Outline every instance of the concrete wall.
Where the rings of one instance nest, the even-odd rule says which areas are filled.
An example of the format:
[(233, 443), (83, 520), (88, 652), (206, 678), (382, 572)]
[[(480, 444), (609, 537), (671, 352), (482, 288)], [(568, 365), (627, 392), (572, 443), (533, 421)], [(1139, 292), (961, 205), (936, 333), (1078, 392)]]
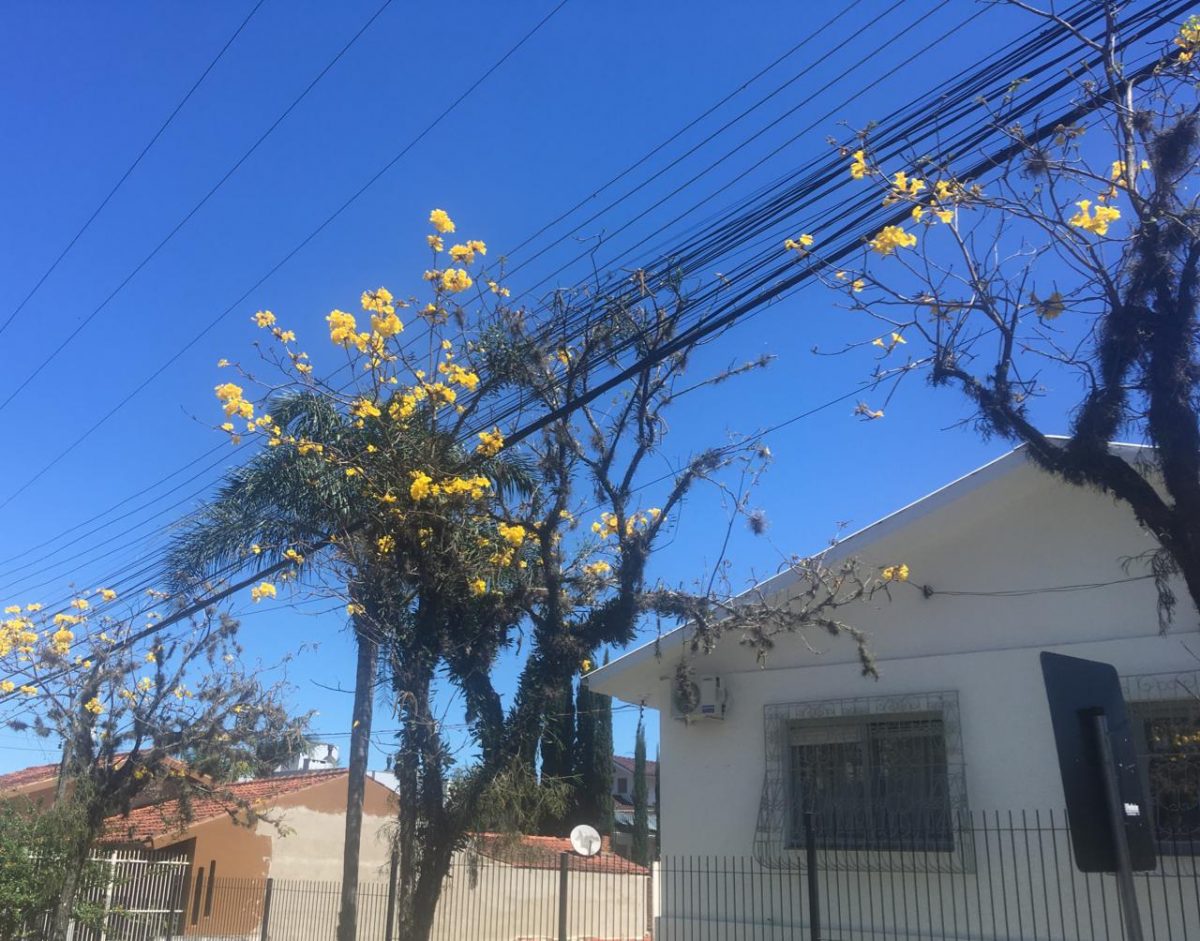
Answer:
[[(1176, 586), (1180, 604), (1172, 628), (1163, 635), (1156, 620), (1156, 594), (1151, 581), (1118, 582), (1146, 571), (1145, 564), (1123, 562), (1154, 546), (1126, 509), (1101, 495), (1058, 483), (1027, 465), (877, 528), (860, 551), (875, 566), (906, 562), (912, 579), (869, 602), (839, 611), (844, 620), (866, 630), (881, 673), (879, 680), (862, 678), (854, 647), (846, 640), (810, 635), (811, 647), (784, 636), (761, 667), (733, 636), (694, 663), (697, 673), (719, 673), (729, 692), (727, 719), (686, 724), (669, 718), (670, 681), (680, 653), (668, 640), (662, 660), (633, 657), (627, 668), (593, 680), (593, 688), (634, 702), (644, 696), (660, 707), (664, 856), (753, 856), (766, 764), (764, 709), (767, 705), (945, 691), (957, 692), (968, 806), (972, 811), (1061, 810), (1064, 802), (1038, 656), (1043, 649), (1110, 662), (1124, 675), (1190, 673), (1200, 670), (1198, 616), (1182, 586)], [(937, 594), (938, 590), (988, 592), (1112, 582), (1119, 584), (1070, 592), (998, 596)], [(1141, 885), (1146, 904), (1156, 906), (1160, 932), (1174, 916), (1163, 909), (1161, 881)], [(871, 878), (885, 886), (893, 876), (842, 874), (844, 892), (862, 893)], [(1183, 894), (1192, 930), (1200, 931), (1194, 885)], [(770, 910), (748, 920), (760, 934), (764, 923), (784, 924), (784, 913)], [(1093, 910), (1106, 898), (1115, 918), (1111, 884), (1093, 885)], [(910, 893), (934, 887), (937, 875), (915, 878)], [(976, 937), (1001, 936), (982, 929)], [(1051, 875), (1070, 878), (1069, 868)]]

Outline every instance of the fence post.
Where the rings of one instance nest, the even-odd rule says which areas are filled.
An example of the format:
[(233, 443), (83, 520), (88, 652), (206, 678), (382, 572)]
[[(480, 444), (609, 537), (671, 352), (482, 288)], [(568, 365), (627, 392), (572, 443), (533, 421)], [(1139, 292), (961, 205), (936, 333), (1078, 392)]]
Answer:
[(568, 887), (570, 854), (566, 852), (561, 852), (560, 860), (558, 906), (558, 941), (567, 941), (568, 935)]
[(398, 873), (399, 854), (397, 850), (393, 849), (390, 859), (389, 878), (386, 911), (385, 941), (393, 941), (395, 922), (395, 913)]
[(260, 936), (260, 941), (268, 941), (269, 935), (269, 926), (271, 906), (273, 890), (273, 878), (268, 877), (266, 881), (263, 901), (262, 922)]
[(804, 813), (805, 844), (810, 932), (810, 941), (820, 941), (821, 927), (816, 842), (814, 820), (814, 815), (812, 811)]

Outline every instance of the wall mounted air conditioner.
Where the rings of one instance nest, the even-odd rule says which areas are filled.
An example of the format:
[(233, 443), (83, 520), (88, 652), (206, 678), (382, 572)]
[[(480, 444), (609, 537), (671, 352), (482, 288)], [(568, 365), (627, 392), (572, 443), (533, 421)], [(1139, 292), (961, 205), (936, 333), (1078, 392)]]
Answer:
[(693, 680), (688, 680), (681, 688), (678, 684), (672, 691), (671, 702), (671, 713), (673, 718), (690, 723), (702, 719), (724, 720), (727, 709), (727, 692), (720, 677), (715, 675), (702, 675)]

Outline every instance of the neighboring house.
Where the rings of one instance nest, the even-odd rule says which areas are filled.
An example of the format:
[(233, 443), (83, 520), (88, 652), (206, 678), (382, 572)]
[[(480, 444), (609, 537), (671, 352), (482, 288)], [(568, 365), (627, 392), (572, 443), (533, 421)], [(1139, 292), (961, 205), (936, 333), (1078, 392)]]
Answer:
[[(839, 542), (824, 555), (829, 564), (854, 556), (876, 569), (904, 562), (910, 581), (836, 613), (841, 619), (866, 631), (880, 678), (864, 678), (851, 639), (812, 630), (802, 638), (780, 635), (762, 665), (736, 635), (724, 638), (710, 655), (688, 653), (688, 630), (684, 627), (589, 674), (592, 690), (660, 710), (660, 754), (672, 771), (662, 783), (666, 840), (662, 856), (738, 854), (769, 871), (804, 867), (805, 824), (815, 828), (817, 849), (841, 848), (836, 869), (982, 873), (985, 842), (967, 832), (985, 811), (1057, 813), (1060, 823), (1064, 798), (1038, 655), (1043, 649), (1112, 663), (1124, 680), (1161, 849), (1167, 855), (1200, 850), (1200, 657), (1197, 613), (1181, 584), (1174, 585), (1179, 602), (1170, 630), (1160, 631), (1146, 554), (1156, 547), (1127, 507), (1097, 492), (1063, 483), (1036, 468), (1019, 448)], [(696, 676), (718, 676), (727, 698), (723, 719), (673, 719), (672, 695), (676, 666), (690, 656)], [(798, 577), (788, 570), (755, 589), (767, 597), (785, 602)], [(1137, 460), (1142, 448), (1113, 446), (1127, 460)]]
[(339, 748), (334, 744), (319, 742), (313, 742), (303, 754), (296, 755), (275, 771), (279, 774), (287, 774), (299, 772), (331, 770), (336, 769), (339, 764)]
[[(249, 780), (214, 788), (213, 797), (191, 796), (190, 823), (181, 826), (181, 808), (177, 799), (151, 801), (145, 796), (128, 815), (109, 817), (99, 855), (139, 853), (145, 859), (188, 861), (181, 920), (188, 934), (251, 930), (259, 917), (264, 879), (330, 883), (341, 879), (348, 772), (332, 770)], [(390, 854), (387, 831), (396, 817), (395, 794), (370, 778), (365, 785), (360, 871), (364, 881), (386, 881)], [(22, 795), (38, 802), (51, 799), (59, 766), (46, 765), (0, 776), (0, 796)], [(251, 821), (244, 807), (248, 805), (259, 819)], [(161, 886), (170, 895), (178, 894), (173, 888)]]
[[(634, 758), (614, 755), (612, 760), (613, 770), (612, 796), (620, 806), (627, 805), (632, 808), (633, 795)], [(647, 802), (649, 807), (655, 806), (656, 794), (657, 761), (646, 760)]]

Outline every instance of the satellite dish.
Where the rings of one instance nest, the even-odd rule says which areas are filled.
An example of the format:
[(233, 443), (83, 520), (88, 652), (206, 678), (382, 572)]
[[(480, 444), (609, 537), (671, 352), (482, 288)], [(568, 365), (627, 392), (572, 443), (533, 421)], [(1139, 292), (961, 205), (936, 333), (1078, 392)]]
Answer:
[(591, 857), (600, 851), (602, 844), (601, 838), (596, 829), (586, 824), (582, 824), (575, 827), (571, 832), (570, 841), (575, 852), (584, 857)]

